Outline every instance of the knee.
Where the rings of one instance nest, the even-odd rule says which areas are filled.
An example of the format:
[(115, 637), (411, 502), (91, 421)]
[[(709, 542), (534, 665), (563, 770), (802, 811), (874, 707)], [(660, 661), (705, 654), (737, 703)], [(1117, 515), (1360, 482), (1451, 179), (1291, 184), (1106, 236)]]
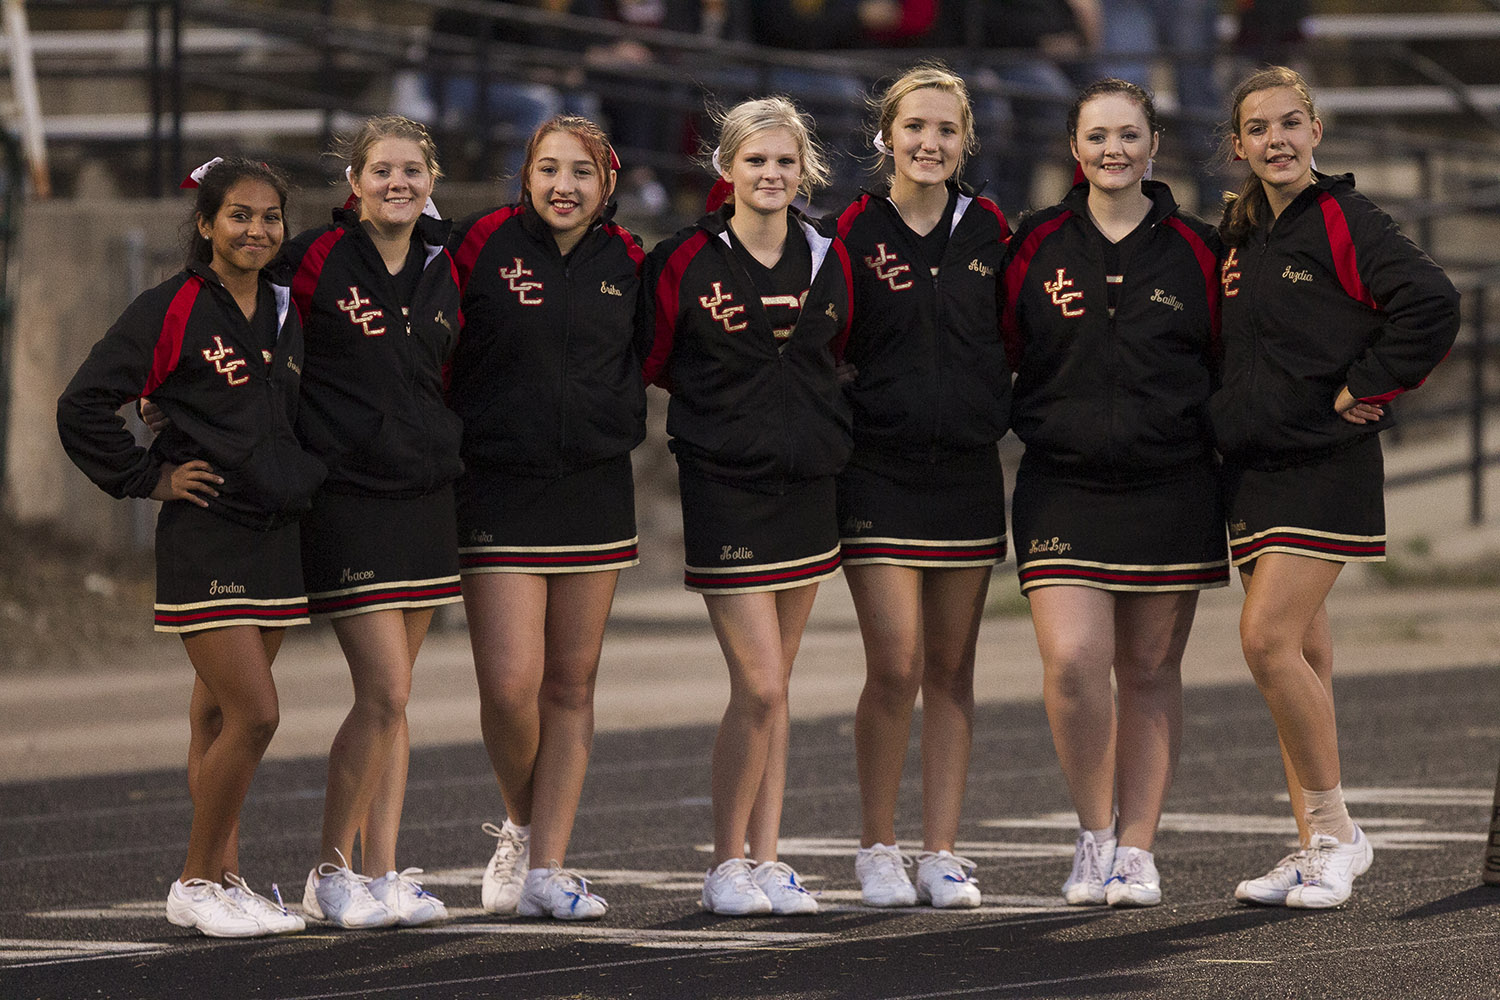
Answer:
[(758, 729), (769, 725), (785, 709), (787, 701), (787, 688), (785, 684), (769, 681), (765, 682), (750, 682), (739, 684), (732, 693), (731, 705), (748, 725)]
[(1255, 617), (1242, 617), (1240, 624), (1240, 637), (1243, 654), (1256, 683), (1264, 684), (1273, 678), (1277, 664), (1296, 647), (1300, 655), (1300, 643), (1269, 622)]
[(903, 657), (898, 660), (868, 660), (865, 692), (883, 706), (890, 708), (911, 708), (923, 681), (921, 660), (917, 657)]
[(518, 672), (507, 672), (497, 676), (482, 677), (479, 689), (483, 710), (499, 713), (506, 716), (514, 716), (528, 712), (535, 713), (538, 700), (538, 686), (531, 678)]
[(972, 659), (965, 658), (958, 661), (945, 662), (933, 657), (927, 662), (921, 685), (925, 699), (936, 696), (962, 704), (973, 703), (973, 688), (974, 666)]
[(1123, 656), (1117, 660), (1115, 672), (1116, 681), (1122, 696), (1149, 696), (1180, 689), (1181, 685), (1180, 659), (1156, 653)]
[(244, 744), (261, 751), (269, 746), (279, 725), (279, 706), (273, 700), (259, 704), (243, 706), (223, 713), (224, 728), (235, 730)]
[(356, 698), (356, 706), (377, 729), (391, 729), (399, 726), (404, 718), (409, 695), (409, 687), (405, 685), (387, 687), (365, 692)]
[(1109, 663), (1100, 661), (1087, 647), (1079, 645), (1060, 645), (1049, 649), (1044, 658), (1044, 685), (1048, 699), (1062, 703), (1082, 703), (1098, 697), (1108, 689)]
[(583, 711), (592, 708), (594, 692), (594, 673), (590, 671), (559, 671), (557, 676), (548, 676), (544, 678), (540, 691), (540, 701), (550, 708), (566, 712)]

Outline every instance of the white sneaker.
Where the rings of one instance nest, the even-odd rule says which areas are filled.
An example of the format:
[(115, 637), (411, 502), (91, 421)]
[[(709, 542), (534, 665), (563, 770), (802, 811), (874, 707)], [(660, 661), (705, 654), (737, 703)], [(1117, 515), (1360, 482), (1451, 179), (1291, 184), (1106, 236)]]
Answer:
[(1119, 908), (1156, 906), (1162, 901), (1159, 877), (1152, 853), (1135, 847), (1117, 848), (1114, 856), (1111, 875), (1105, 884), (1106, 901), (1110, 906)]
[(397, 926), (408, 927), (419, 926), (446, 920), (449, 915), (445, 905), (440, 899), (425, 890), (413, 876), (422, 873), (423, 869), (413, 867), (397, 872), (393, 870), (380, 877), (369, 882), (368, 891), (373, 898), (395, 912)]
[(205, 936), (227, 938), (254, 937), (267, 935), (270, 931), (260, 920), (240, 907), (225, 891), (221, 884), (202, 879), (190, 879), (185, 882), (178, 880), (171, 886), (166, 904), (166, 918), (176, 926), (195, 928)]
[(288, 910), (281, 898), (278, 887), (273, 883), (272, 889), (276, 898), (274, 902), (252, 890), (246, 881), (235, 873), (226, 873), (226, 881), (230, 884), (224, 891), (242, 910), (259, 920), (271, 934), (300, 932), (305, 929), (305, 921), (303, 917)]
[(516, 912), (529, 866), (529, 836), (523, 835), (517, 826), (508, 819), (500, 827), (486, 821), (482, 827), (485, 833), (497, 838), (495, 849), (482, 878), (481, 899), (483, 909), (491, 913), (503, 914)]
[(1100, 905), (1108, 902), (1104, 883), (1113, 871), (1113, 862), (1117, 841), (1113, 838), (1097, 841), (1089, 830), (1081, 830), (1076, 841), (1072, 872), (1062, 886), (1062, 895), (1069, 905)]
[(1284, 904), (1293, 908), (1328, 908), (1340, 905), (1350, 897), (1354, 878), (1368, 870), (1373, 860), (1373, 850), (1361, 829), (1356, 825), (1354, 842), (1344, 843), (1327, 834), (1314, 834), (1306, 854), (1306, 863), (1302, 875), (1302, 883), (1288, 891)]
[(862, 900), (865, 905), (876, 907), (901, 907), (915, 905), (917, 894), (906, 869), (912, 866), (913, 860), (901, 852), (897, 846), (877, 843), (868, 848), (861, 848), (856, 855), (856, 873), (861, 885)]
[(772, 913), (779, 915), (804, 915), (816, 913), (818, 909), (817, 899), (799, 883), (795, 871), (786, 863), (778, 861), (767, 861), (756, 864), (751, 873), (752, 881), (768, 899)]
[(917, 862), (916, 896), (919, 902), (929, 903), (936, 908), (972, 908), (980, 906), (981, 896), (976, 880), (972, 876), (975, 863), (945, 850), (937, 852), (924, 852), (918, 855)]
[(739, 916), (771, 913), (772, 909), (771, 901), (753, 878), (754, 863), (744, 858), (731, 858), (707, 873), (702, 894), (702, 905), (705, 910), (722, 915)]
[(1306, 865), (1306, 849), (1300, 849), (1282, 858), (1267, 874), (1257, 878), (1244, 880), (1237, 885), (1234, 895), (1238, 901), (1265, 905), (1285, 905), (1288, 892), (1302, 883), (1302, 872)]
[(309, 872), (304, 891), (303, 908), (307, 914), (317, 919), (326, 920), (346, 929), (360, 929), (394, 926), (399, 918), (396, 912), (373, 897), (368, 888), (371, 878), (354, 872), (348, 868), (346, 859), (339, 853), (343, 866), (325, 862)]
[(575, 872), (563, 869), (554, 862), (548, 869), (530, 869), (525, 877), (517, 911), (523, 917), (549, 917), (565, 920), (589, 920), (601, 918), (608, 910), (607, 901), (589, 891), (587, 880)]

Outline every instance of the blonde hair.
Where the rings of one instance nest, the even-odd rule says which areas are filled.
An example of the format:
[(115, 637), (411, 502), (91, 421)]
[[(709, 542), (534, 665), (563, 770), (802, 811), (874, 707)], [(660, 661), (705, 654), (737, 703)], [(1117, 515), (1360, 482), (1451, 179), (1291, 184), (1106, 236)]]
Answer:
[(435, 180), (443, 175), (437, 156), (436, 145), (425, 126), (411, 119), (398, 115), (382, 115), (368, 118), (354, 132), (337, 136), (332, 147), (332, 154), (342, 160), (357, 176), (362, 173), (374, 145), (383, 139), (392, 138), (410, 140), (418, 146), (429, 171)]
[[(939, 59), (920, 62), (908, 69), (880, 94), (870, 99), (869, 103), (876, 116), (876, 136), (883, 139), (885, 145), (890, 148), (892, 140), (891, 133), (902, 100), (914, 92), (925, 89), (931, 89), (954, 95), (960, 103), (960, 122), (963, 132), (963, 142), (955, 174), (962, 170), (965, 159), (979, 150), (971, 100), (965, 81)], [(877, 168), (888, 154), (882, 153)]]
[(796, 143), (801, 163), (801, 175), (797, 192), (809, 198), (814, 190), (826, 186), (831, 180), (831, 171), (827, 156), (813, 133), (814, 122), (811, 117), (798, 109), (790, 99), (778, 95), (766, 98), (744, 101), (727, 110), (711, 109), (710, 114), (718, 130), (719, 138), (716, 152), (719, 162), (726, 167), (733, 162), (738, 150), (753, 136), (768, 130), (780, 128), (788, 131)]
[[(1240, 83), (1233, 93), (1230, 106), (1230, 115), (1221, 147), (1225, 160), (1233, 160), (1234, 139), (1238, 136), (1242, 123), (1242, 105), (1249, 96), (1255, 92), (1285, 87), (1294, 90), (1312, 122), (1319, 120), (1311, 90), (1303, 77), (1295, 71), (1285, 66), (1273, 65), (1261, 69)], [(1222, 237), (1228, 246), (1241, 246), (1252, 230), (1268, 222), (1271, 217), (1270, 205), (1260, 178), (1252, 172), (1237, 193), (1226, 193), (1224, 211), (1220, 227)]]

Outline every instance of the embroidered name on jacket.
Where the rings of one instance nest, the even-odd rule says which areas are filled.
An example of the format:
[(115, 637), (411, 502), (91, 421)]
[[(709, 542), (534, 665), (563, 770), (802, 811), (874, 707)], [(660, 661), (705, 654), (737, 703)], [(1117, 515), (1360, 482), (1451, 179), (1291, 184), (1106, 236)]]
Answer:
[(216, 346), (214, 350), (204, 349), (201, 353), (205, 359), (213, 364), (218, 373), (224, 375), (228, 384), (232, 386), (244, 384), (249, 381), (249, 373), (238, 373), (239, 369), (245, 368), (247, 364), (245, 360), (235, 357), (233, 347), (223, 344), (221, 337), (216, 335), (213, 340)]
[(1183, 310), (1184, 306), (1175, 295), (1167, 295), (1164, 290), (1159, 288), (1154, 290), (1150, 298), (1151, 301), (1169, 306), (1175, 311), (1179, 312)]
[(539, 281), (525, 280), (531, 278), (534, 273), (531, 269), (525, 268), (523, 258), (513, 258), (513, 266), (509, 269), (502, 267), (498, 269), (499, 276), (507, 280), (511, 291), (517, 294), (520, 304), (530, 306), (543, 305), (544, 299), (539, 295), (530, 298), (530, 293), (543, 291), (543, 283)]
[(899, 262), (895, 255), (889, 252), (884, 242), (875, 244), (879, 256), (863, 256), (863, 262), (875, 273), (877, 278), (886, 282), (893, 291), (907, 290), (913, 286), (913, 282), (909, 277), (902, 280), (902, 275), (910, 273), (910, 265)]
[(745, 310), (745, 306), (741, 304), (730, 305), (733, 294), (723, 291), (721, 282), (716, 281), (712, 283), (713, 296), (700, 296), (699, 301), (701, 306), (708, 311), (714, 320), (721, 323), (726, 332), (735, 332), (745, 329), (748, 325), (748, 319), (742, 319), (736, 323), (732, 321)]
[(383, 311), (379, 309), (364, 310), (371, 305), (371, 300), (361, 297), (357, 286), (351, 285), (349, 289), (350, 297), (336, 301), (337, 307), (348, 314), (351, 323), (361, 328), (364, 335), (369, 337), (382, 336), (387, 332), (385, 326), (371, 327), (373, 322), (384, 319)]
[(1052, 303), (1059, 307), (1064, 317), (1073, 318), (1084, 315), (1086, 310), (1082, 305), (1074, 307), (1070, 304), (1083, 297), (1083, 293), (1076, 291), (1069, 292), (1064, 290), (1073, 286), (1075, 282), (1066, 276), (1064, 268), (1057, 268), (1056, 280), (1043, 282), (1043, 289), (1050, 294)]
[(980, 262), (976, 257), (968, 264), (968, 269), (976, 272), (985, 277), (992, 277), (995, 273), (995, 269)]
[(1239, 295), (1239, 288), (1234, 284), (1241, 276), (1238, 266), (1237, 249), (1231, 249), (1222, 264), (1220, 279), (1225, 298)]
[(1287, 279), (1294, 283), (1303, 282), (1310, 282), (1314, 279), (1312, 273), (1306, 270), (1293, 270), (1289, 264), (1284, 271), (1282, 277)]

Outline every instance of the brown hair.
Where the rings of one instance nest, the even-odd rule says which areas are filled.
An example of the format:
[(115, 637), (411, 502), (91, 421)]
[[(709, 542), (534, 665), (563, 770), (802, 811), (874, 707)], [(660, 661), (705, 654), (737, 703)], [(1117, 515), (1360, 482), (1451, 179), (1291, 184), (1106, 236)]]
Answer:
[[(977, 152), (979, 147), (975, 127), (971, 100), (965, 81), (939, 59), (920, 62), (908, 69), (877, 96), (870, 99), (869, 103), (876, 116), (876, 136), (882, 138), (887, 146), (891, 145), (891, 133), (902, 99), (918, 90), (931, 89), (951, 94), (958, 99), (960, 107), (960, 124), (963, 130), (963, 141), (955, 174), (961, 171), (967, 157)], [(877, 166), (883, 162), (886, 154), (882, 154)]]
[(429, 171), (435, 180), (443, 175), (437, 156), (436, 145), (425, 126), (411, 119), (398, 115), (382, 115), (369, 118), (354, 132), (337, 136), (332, 147), (331, 154), (341, 159), (358, 177), (368, 161), (370, 151), (377, 142), (389, 138), (409, 140), (417, 144)]
[[(1310, 119), (1317, 122), (1318, 116), (1311, 91), (1303, 77), (1287, 66), (1267, 66), (1253, 74), (1238, 85), (1232, 95), (1229, 120), (1226, 124), (1221, 149), (1226, 160), (1233, 160), (1233, 143), (1241, 128), (1241, 108), (1245, 100), (1254, 92), (1285, 87), (1295, 91)], [(1241, 246), (1252, 230), (1270, 221), (1271, 209), (1261, 180), (1252, 172), (1242, 185), (1239, 193), (1226, 193), (1223, 216), (1220, 225), (1221, 237), (1228, 246)]]
[(611, 145), (604, 131), (594, 122), (581, 116), (571, 115), (557, 115), (539, 125), (528, 142), (520, 172), (522, 204), (529, 210), (533, 207), (530, 186), (530, 175), (540, 143), (546, 136), (555, 132), (561, 132), (576, 138), (599, 173), (603, 187), (603, 196), (596, 217), (601, 214), (614, 189)]
[(1095, 98), (1111, 95), (1123, 96), (1139, 105), (1146, 119), (1149, 132), (1154, 135), (1163, 132), (1152, 94), (1138, 85), (1119, 78), (1102, 78), (1088, 85), (1080, 92), (1069, 109), (1067, 116), (1067, 126), (1069, 138), (1075, 138), (1083, 106)]

